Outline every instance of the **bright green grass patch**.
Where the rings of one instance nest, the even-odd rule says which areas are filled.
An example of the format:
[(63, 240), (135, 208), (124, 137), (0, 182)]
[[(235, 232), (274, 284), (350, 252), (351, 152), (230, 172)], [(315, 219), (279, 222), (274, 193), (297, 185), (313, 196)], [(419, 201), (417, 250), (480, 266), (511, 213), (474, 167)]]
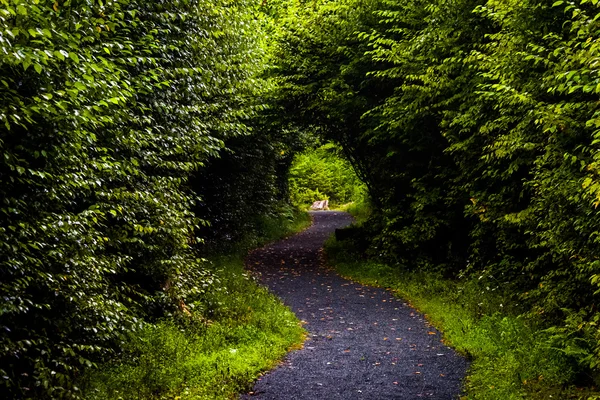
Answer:
[(259, 373), (273, 367), (287, 352), (292, 347), (302, 341), (303, 331), (293, 313), (264, 290), (245, 278), (241, 277), (230, 279), (239, 281), (235, 284), (243, 290), (228, 288), (228, 292), (215, 296), (219, 311), (215, 316), (217, 320), (200, 323), (190, 323), (186, 326), (168, 321), (149, 326), (136, 337), (132, 337), (128, 345), (130, 355), (119, 365), (98, 372), (93, 378), (90, 387), (88, 399), (149, 399), (174, 398), (179, 395), (181, 399), (231, 399), (239, 392), (247, 390)]
[[(233, 399), (239, 393), (249, 390), (260, 373), (273, 367), (291, 349), (302, 344), (305, 332), (292, 312), (265, 289), (257, 285), (251, 276), (245, 272), (243, 260), (244, 248), (239, 246), (233, 255), (211, 257), (215, 283), (207, 295), (188, 307), (189, 314), (147, 325), (142, 331), (130, 337), (125, 346), (125, 354), (116, 362), (101, 366), (86, 376), (81, 383), (85, 399)], [(256, 245), (303, 229), (310, 224), (310, 219), (305, 212), (279, 221), (264, 221), (261, 238), (249, 238), (246, 243)]]
[(581, 349), (576, 339), (563, 343), (569, 339), (555, 335), (552, 330), (538, 330), (522, 317), (511, 313), (502, 297), (473, 281), (462, 282), (448, 280), (430, 273), (403, 273), (400, 269), (370, 261), (355, 261), (361, 258), (352, 253), (351, 242), (337, 242), (332, 238), (325, 244), (329, 261), (340, 274), (365, 284), (388, 288), (426, 315), (427, 319), (443, 332), (445, 342), (470, 359), (472, 363), (464, 387), (464, 398), (487, 400), (538, 399), (596, 399), (600, 393), (575, 388), (571, 383), (587, 379), (578, 375), (577, 356)]
[(369, 202), (369, 200), (365, 195), (356, 201), (352, 202), (342, 205), (335, 210), (347, 212), (353, 216), (357, 224), (363, 224), (368, 220), (372, 213), (372, 207)]

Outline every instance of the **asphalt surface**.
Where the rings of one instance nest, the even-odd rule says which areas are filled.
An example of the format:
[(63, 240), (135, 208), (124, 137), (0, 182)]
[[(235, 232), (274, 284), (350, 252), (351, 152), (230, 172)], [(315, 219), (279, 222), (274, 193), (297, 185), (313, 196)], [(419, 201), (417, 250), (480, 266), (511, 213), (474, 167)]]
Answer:
[(342, 278), (324, 266), (321, 248), (324, 242), (336, 229), (352, 223), (349, 214), (334, 212), (314, 212), (314, 226), (299, 234), (254, 252), (247, 259), (248, 267), (258, 274), (260, 281), (283, 300), (305, 324), (309, 334), (303, 349), (290, 353), (282, 365), (258, 379), (252, 392), (242, 395), (242, 399), (314, 400), (355, 399), (455, 399), (459, 397), (461, 386), (468, 364), (466, 360), (441, 343), (441, 334), (427, 323), (423, 316), (386, 290), (364, 286)]

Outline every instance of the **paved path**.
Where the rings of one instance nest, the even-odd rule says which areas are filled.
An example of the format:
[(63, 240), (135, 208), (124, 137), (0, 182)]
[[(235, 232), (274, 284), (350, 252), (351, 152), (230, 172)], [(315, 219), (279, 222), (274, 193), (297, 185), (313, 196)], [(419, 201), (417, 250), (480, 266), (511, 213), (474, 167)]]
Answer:
[(441, 335), (424, 320), (423, 316), (386, 290), (363, 286), (344, 279), (322, 266), (321, 247), (335, 229), (349, 224), (352, 220), (348, 214), (336, 212), (315, 212), (313, 226), (304, 232), (255, 252), (248, 259), (248, 267), (260, 274), (261, 281), (287, 304), (304, 323), (309, 335), (303, 349), (290, 354), (283, 364), (257, 381), (254, 390), (241, 399), (316, 400), (355, 399), (456, 399), (460, 393), (461, 381), (468, 365), (466, 361), (440, 342)]

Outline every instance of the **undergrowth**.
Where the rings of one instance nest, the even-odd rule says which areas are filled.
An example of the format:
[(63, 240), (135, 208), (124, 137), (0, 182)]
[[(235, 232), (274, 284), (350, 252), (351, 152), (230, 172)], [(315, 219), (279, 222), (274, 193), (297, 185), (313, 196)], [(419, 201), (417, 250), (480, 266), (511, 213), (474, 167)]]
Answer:
[[(337, 241), (332, 237), (326, 244), (326, 251), (329, 263), (342, 275), (364, 284), (388, 288), (426, 315), (427, 319), (443, 332), (446, 343), (471, 360), (471, 365), (464, 387), (464, 399), (498, 400), (525, 399), (576, 399), (597, 400), (600, 395), (590, 384), (591, 377), (583, 376), (576, 362), (578, 355), (582, 350), (577, 339), (557, 335), (555, 330), (538, 328), (530, 321), (517, 314), (503, 296), (484, 287), (475, 279), (460, 281), (449, 280), (432, 273), (408, 273), (396, 268), (370, 260), (362, 260), (353, 250), (351, 241)], [(586, 389), (576, 387), (578, 382), (585, 383)]]
[(249, 390), (260, 373), (271, 368), (291, 349), (302, 344), (304, 331), (293, 313), (265, 289), (257, 285), (244, 269), (244, 256), (251, 246), (257, 246), (303, 229), (310, 224), (310, 218), (306, 213), (290, 212), (277, 219), (261, 220), (256, 234), (230, 248), (227, 255), (212, 255), (209, 268), (214, 276), (213, 284), (203, 297), (186, 306), (181, 315), (160, 320), (153, 324), (147, 324), (143, 330), (129, 337), (125, 347), (127, 351), (112, 363), (100, 366), (83, 378), (84, 398), (92, 399), (231, 399), (241, 392)]

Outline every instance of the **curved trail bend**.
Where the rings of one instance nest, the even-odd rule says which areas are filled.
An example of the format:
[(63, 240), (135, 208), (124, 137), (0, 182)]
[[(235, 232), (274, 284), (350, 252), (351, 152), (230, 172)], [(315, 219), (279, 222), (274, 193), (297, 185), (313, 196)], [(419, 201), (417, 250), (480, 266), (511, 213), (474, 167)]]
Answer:
[(282, 299), (304, 323), (309, 335), (303, 349), (290, 353), (283, 364), (258, 380), (253, 391), (241, 399), (313, 400), (354, 399), (456, 399), (460, 393), (461, 383), (468, 365), (466, 360), (441, 343), (441, 335), (424, 320), (423, 316), (386, 290), (363, 286), (344, 279), (321, 265), (321, 249), (324, 242), (335, 229), (351, 224), (351, 218), (347, 213), (333, 212), (314, 212), (314, 225), (300, 234), (278, 242), (252, 253), (247, 260), (248, 267), (259, 274), (261, 282)]

